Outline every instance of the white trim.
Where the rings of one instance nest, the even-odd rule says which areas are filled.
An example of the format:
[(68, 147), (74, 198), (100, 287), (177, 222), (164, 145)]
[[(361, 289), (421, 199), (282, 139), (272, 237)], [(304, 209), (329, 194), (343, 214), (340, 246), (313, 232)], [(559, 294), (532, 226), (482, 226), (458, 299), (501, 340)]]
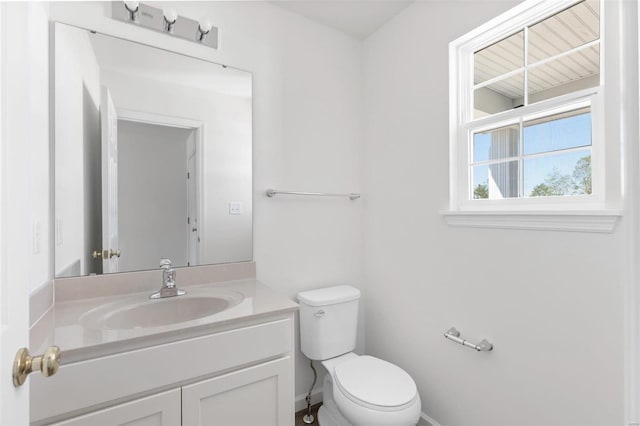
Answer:
[(439, 423), (429, 416), (426, 413), (422, 412), (417, 426), (441, 426)]
[(142, 123), (168, 126), (187, 129), (197, 129), (203, 127), (203, 123), (200, 121), (182, 117), (172, 116), (159, 114), (143, 111), (134, 110), (116, 107), (117, 111), (118, 119)]
[[(535, 23), (577, 4), (581, 0), (528, 0), (449, 44), (450, 86), (450, 202), (449, 211), (443, 214), (451, 226), (466, 226), (517, 229), (539, 229), (593, 232), (612, 232), (620, 215), (617, 209), (621, 208), (621, 185), (614, 172), (621, 168), (616, 153), (620, 148), (616, 142), (615, 133), (605, 133), (605, 119), (611, 118), (610, 109), (615, 106), (613, 102), (619, 83), (610, 81), (609, 96), (604, 106), (604, 68), (611, 63), (618, 52), (614, 49), (607, 50), (613, 54), (605, 64), (604, 53), (606, 43), (616, 41), (604, 34), (605, 6), (617, 9), (620, 5), (603, 5), (601, 11), (601, 29), (599, 39), (557, 55), (558, 57), (599, 43), (601, 47), (601, 85), (527, 105), (521, 108), (474, 119), (472, 115), (474, 83), (473, 78), (473, 52), (479, 48), (494, 43)], [(522, 197), (515, 199), (493, 200), (470, 200), (470, 149), (469, 138), (472, 131), (499, 127), (505, 124), (516, 124), (535, 116), (552, 114), (555, 110), (568, 110), (581, 103), (590, 103), (592, 115), (592, 154), (593, 194), (585, 196), (541, 197)], [(525, 60), (525, 67), (511, 73), (518, 72), (540, 64), (528, 64)], [(615, 127), (616, 123), (611, 120), (610, 126)], [(585, 214), (577, 214), (579, 208)], [(556, 57), (539, 62), (551, 61)]]
[(580, 210), (576, 211), (537, 211), (533, 210), (512, 212), (506, 211), (486, 210), (488, 211), (447, 211), (441, 212), (449, 226), (461, 227), (505, 229), (530, 230), (565, 231), (574, 232), (611, 233), (615, 229), (618, 219), (622, 217), (622, 212), (617, 210), (593, 211)]
[[(625, 248), (628, 253), (626, 273), (628, 276), (624, 283), (625, 342), (624, 349), (624, 393), (625, 401), (624, 420), (626, 425), (640, 426), (640, 307), (640, 271), (638, 263), (640, 240), (640, 198), (638, 194), (640, 187), (640, 153), (638, 149), (638, 138), (640, 131), (638, 124), (640, 89), (640, 79), (638, 73), (640, 66), (640, 58), (627, 54), (622, 57), (630, 61), (622, 69), (628, 73), (627, 77), (636, 85), (633, 96), (628, 99), (625, 117), (626, 121), (635, 124), (623, 130), (627, 132), (626, 145), (629, 151), (626, 163), (628, 167), (626, 188), (628, 192), (627, 199), (627, 207), (631, 218), (629, 246)], [(632, 37), (622, 37), (630, 43), (624, 45), (627, 53), (631, 47), (637, 56), (640, 43), (640, 34), (637, 29), (640, 24), (640, 7), (635, 3), (636, 10), (634, 16), (630, 13), (622, 13), (626, 19), (622, 23), (636, 28), (636, 34)], [(633, 103), (633, 107), (629, 108), (629, 103)], [(632, 66), (635, 70), (629, 71)]]
[(6, 80), (7, 68), (6, 57), (7, 53), (6, 42), (7, 44), (6, 15), (6, 2), (0, 5), (0, 342), (8, 325), (6, 287), (7, 286), (6, 271), (6, 255), (7, 251), (6, 230), (7, 202), (6, 179), (5, 174), (7, 169), (6, 164), (7, 128), (7, 101), (6, 90), (7, 84)]

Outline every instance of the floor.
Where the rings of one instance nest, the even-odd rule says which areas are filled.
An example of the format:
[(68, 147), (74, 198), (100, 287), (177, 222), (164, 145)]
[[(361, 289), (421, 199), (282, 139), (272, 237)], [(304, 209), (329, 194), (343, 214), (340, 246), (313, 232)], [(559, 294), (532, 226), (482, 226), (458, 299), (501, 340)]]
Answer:
[[(307, 412), (306, 408), (305, 410), (300, 411), (296, 413), (295, 418), (295, 426), (306, 426), (307, 424), (303, 422), (303, 417)], [(318, 426), (317, 418), (317, 414), (318, 410), (321, 405), (321, 403), (314, 405), (311, 407), (313, 416), (314, 416), (314, 422), (310, 425), (317, 426)]]

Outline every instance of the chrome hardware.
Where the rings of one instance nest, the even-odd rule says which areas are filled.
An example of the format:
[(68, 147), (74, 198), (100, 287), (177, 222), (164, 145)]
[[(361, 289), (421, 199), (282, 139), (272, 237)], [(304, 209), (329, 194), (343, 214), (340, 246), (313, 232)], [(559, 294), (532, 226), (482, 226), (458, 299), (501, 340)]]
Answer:
[(473, 349), (477, 351), (493, 351), (493, 346), (488, 340), (484, 339), (477, 345), (470, 342), (461, 338), (460, 337), (460, 333), (455, 327), (451, 327), (448, 331), (444, 333), (444, 337), (450, 340), (462, 345)]
[(325, 311), (321, 309), (314, 313), (314, 316), (317, 318), (321, 318), (325, 316)]
[(160, 261), (160, 267), (163, 273), (163, 282), (160, 290), (150, 295), (148, 298), (155, 299), (178, 296), (186, 294), (186, 290), (178, 289), (175, 282), (176, 271), (172, 268), (170, 259), (162, 258)]
[(314, 377), (313, 382), (310, 388), (308, 393), (305, 398), (307, 405), (307, 412), (302, 419), (305, 424), (313, 424), (315, 420), (314, 416), (311, 409), (311, 397), (312, 391), (315, 386), (317, 379), (317, 372), (313, 364), (313, 360), (310, 361), (310, 366), (313, 371)]
[(192, 232), (197, 232), (197, 228), (195, 226), (193, 229), (192, 227)]
[(361, 197), (361, 195), (357, 193), (349, 193), (345, 194), (337, 193), (325, 193), (305, 192), (285, 191), (281, 191), (273, 189), (266, 189), (266, 195), (271, 198), (278, 194), (287, 195), (317, 196), (342, 197), (347, 197), (352, 201), (357, 199)]
[(124, 1), (124, 6), (128, 13), (129, 21), (136, 23), (140, 22), (139, 21), (138, 17), (140, 8), (139, 1)]
[(61, 356), (59, 347), (55, 346), (51, 346), (43, 355), (32, 357), (27, 348), (23, 348), (19, 349), (14, 360), (13, 371), (13, 383), (15, 387), (19, 387), (26, 381), (26, 377), (31, 373), (38, 370), (46, 377), (54, 375), (59, 369)]
[(92, 256), (95, 259), (102, 257), (104, 260), (109, 259), (114, 257), (118, 257), (118, 259), (121, 255), (121, 251), (118, 249), (114, 250), (93, 251)]
[(111, 1), (111, 18), (115, 19), (144, 28), (160, 32), (184, 39), (206, 46), (216, 49), (218, 49), (219, 29), (211, 24), (206, 18), (199, 21), (182, 16), (177, 10), (172, 10), (161, 7), (153, 7), (145, 2), (133, 1)]

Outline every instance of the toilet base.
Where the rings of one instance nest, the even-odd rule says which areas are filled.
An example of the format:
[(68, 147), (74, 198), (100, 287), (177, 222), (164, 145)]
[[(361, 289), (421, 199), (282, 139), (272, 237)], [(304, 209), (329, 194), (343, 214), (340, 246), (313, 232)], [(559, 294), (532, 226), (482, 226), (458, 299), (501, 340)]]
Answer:
[(323, 381), (323, 403), (318, 412), (318, 424), (321, 426), (354, 426), (342, 414), (337, 407), (333, 395), (333, 384), (330, 377), (330, 374), (326, 374)]
[(332, 400), (328, 401), (324, 401), (318, 412), (318, 422), (319, 426), (353, 426), (339, 411)]

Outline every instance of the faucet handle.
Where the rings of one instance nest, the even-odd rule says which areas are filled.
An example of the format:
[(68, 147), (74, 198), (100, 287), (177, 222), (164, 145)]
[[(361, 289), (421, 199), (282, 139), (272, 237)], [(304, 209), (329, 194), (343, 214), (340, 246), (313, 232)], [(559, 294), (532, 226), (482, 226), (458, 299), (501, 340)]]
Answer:
[(161, 269), (170, 269), (171, 267), (171, 260), (167, 258), (161, 258), (160, 263), (159, 265)]

